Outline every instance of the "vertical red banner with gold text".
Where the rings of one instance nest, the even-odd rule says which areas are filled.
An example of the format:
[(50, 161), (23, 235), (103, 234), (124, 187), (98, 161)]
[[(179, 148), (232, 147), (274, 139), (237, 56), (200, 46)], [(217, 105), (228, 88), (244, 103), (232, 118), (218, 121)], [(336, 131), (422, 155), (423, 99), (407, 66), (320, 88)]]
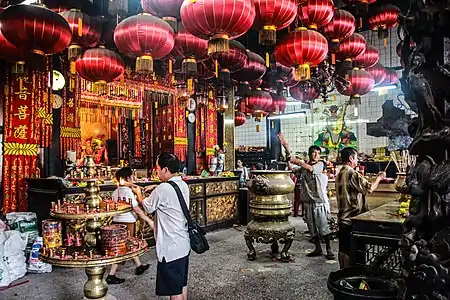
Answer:
[(215, 103), (215, 99), (209, 98), (207, 103), (206, 114), (206, 124), (205, 128), (206, 136), (206, 163), (209, 164), (210, 158), (214, 155), (214, 151), (213, 147), (217, 144), (217, 115)]
[(188, 148), (187, 130), (186, 117), (186, 102), (182, 97), (177, 97), (174, 103), (173, 109), (174, 111), (174, 154), (178, 157), (180, 161), (186, 161), (186, 159)]
[[(36, 77), (30, 71), (29, 75), (24, 75), (20, 76), (16, 75), (10, 77), (6, 80), (5, 93), (5, 113), (3, 152), (4, 157), (3, 180), (3, 213), (7, 213), (13, 211), (27, 211), (26, 187), (25, 178), (35, 176), (37, 169), (37, 157), (38, 143), (42, 143), (42, 138), (45, 138), (45, 126), (38, 116), (39, 105), (42, 99), (38, 99), (40, 94), (33, 88), (37, 81)], [(40, 131), (44, 128), (44, 132)]]
[(77, 78), (71, 81), (71, 84), (67, 84), (63, 93), (63, 102), (61, 106), (61, 115), (60, 138), (60, 149), (62, 158), (66, 157), (66, 152), (70, 150), (77, 151), (77, 155), (79, 155), (81, 150), (81, 136), (80, 119), (78, 109), (81, 104), (81, 78)]

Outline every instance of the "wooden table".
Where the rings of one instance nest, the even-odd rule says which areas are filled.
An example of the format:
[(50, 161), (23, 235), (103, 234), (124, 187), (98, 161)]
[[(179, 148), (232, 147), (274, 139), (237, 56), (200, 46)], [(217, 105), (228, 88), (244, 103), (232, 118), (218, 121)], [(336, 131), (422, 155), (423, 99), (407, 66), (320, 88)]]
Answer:
[(404, 217), (398, 215), (398, 211), (400, 207), (400, 202), (396, 201), (392, 201), (369, 211), (351, 219), (352, 223), (350, 265), (375, 265), (382, 268), (397, 271), (400, 263), (400, 254), (398, 248), (398, 243), (403, 230), (402, 225), (405, 219)]

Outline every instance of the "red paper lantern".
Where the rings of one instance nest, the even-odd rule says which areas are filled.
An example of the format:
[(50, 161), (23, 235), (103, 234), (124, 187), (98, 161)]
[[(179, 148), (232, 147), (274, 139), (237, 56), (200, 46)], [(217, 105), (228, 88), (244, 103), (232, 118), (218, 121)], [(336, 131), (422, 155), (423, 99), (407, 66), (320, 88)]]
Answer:
[(276, 93), (271, 93), (272, 100), (272, 104), (268, 111), (269, 112), (275, 113), (284, 112), (287, 106), (287, 102), (285, 97)]
[(111, 82), (122, 75), (124, 71), (124, 63), (121, 57), (115, 52), (111, 50), (100, 47), (98, 48), (89, 49), (84, 52), (81, 58), (76, 61), (76, 69), (78, 73), (82, 78), (95, 83), (104, 84)]
[(307, 103), (312, 101), (318, 98), (319, 96), (319, 92), (313, 86), (313, 85), (306, 81), (302, 81), (304, 82), (301, 82), (297, 85), (289, 89), (289, 92), (292, 98)]
[(36, 5), (26, 5), (20, 4), (9, 6), (0, 14), (1, 30), (6, 39), (11, 43), (17, 47), (27, 49), (28, 51), (41, 56), (59, 53), (68, 47), (71, 41), (72, 37), (70, 26), (64, 18), (58, 14), (42, 6)]
[(285, 0), (281, 1), (277, 0), (254, 0), (256, 15), (255, 21), (253, 25), (254, 30), (259, 30), (259, 43), (262, 45), (274, 45), (276, 42), (276, 31), (286, 28), (294, 21), (297, 14), (297, 5), (296, 0)]
[(262, 78), (254, 81), (251, 81), (249, 84), (251, 89), (255, 89), (259, 88), (262, 84), (263, 83), (263, 79)]
[(72, 34), (72, 38), (71, 43), (68, 49), (68, 54), (69, 60), (76, 60), (81, 56), (82, 52), (82, 48), (95, 47), (100, 41), (100, 29), (99, 25), (93, 18), (77, 9), (72, 9), (61, 12), (60, 14), (68, 23), (71, 29)]
[(276, 47), (275, 54), (277, 61), (286, 66), (296, 68), (296, 76), (302, 80), (308, 80), (310, 77), (310, 67), (316, 66), (326, 58), (328, 51), (328, 43), (325, 37), (316, 31), (307, 29), (303, 27), (299, 27), (293, 32), (287, 34)]
[(259, 55), (251, 51), (247, 51), (247, 61), (242, 69), (233, 74), (233, 79), (241, 82), (245, 82), (256, 81), (262, 78), (266, 72), (266, 68), (264, 59)]
[(312, 29), (316, 30), (322, 27), (331, 22), (333, 15), (334, 9), (334, 5), (332, 0), (309, 0), (304, 4), (298, 5), (298, 16), (299, 20), (303, 26)]
[(0, 30), (0, 57), (8, 61), (15, 62), (19, 62), (22, 64), (26, 63), (23, 61), (27, 58), (26, 57), (27, 52), (23, 49), (17, 47), (10, 43), (4, 36)]
[(235, 40), (231, 40), (229, 43), (229, 51), (216, 52), (210, 57), (217, 62), (222, 72), (234, 73), (242, 69), (246, 65), (247, 61), (247, 55), (245, 47), (239, 42)]
[(201, 39), (191, 34), (182, 27), (181, 27), (175, 37), (175, 44), (172, 53), (175, 57), (183, 59), (182, 66), (182, 72), (188, 76), (195, 75), (197, 72), (196, 65), (197, 67), (197, 62), (206, 59), (207, 55), (207, 40)]
[(284, 86), (287, 87), (291, 87), (295, 86), (300, 83), (300, 80), (297, 79), (295, 75), (295, 72), (291, 72), (291, 76), (290, 74), (287, 79), (284, 83)]
[(246, 33), (251, 27), (255, 19), (256, 12), (253, 0), (198, 0), (194, 1), (184, 1), (181, 7), (181, 18), (183, 26), (192, 34), (200, 38), (209, 39), (208, 50), (208, 54), (229, 50), (229, 39), (234, 39)]
[(353, 63), (355, 67), (364, 68), (366, 69), (371, 67), (378, 63), (380, 57), (379, 56), (379, 52), (375, 47), (371, 45), (367, 45), (365, 51), (356, 57), (353, 61)]
[(398, 74), (396, 70), (390, 68), (386, 68), (386, 76), (384, 80), (381, 84), (382, 85), (388, 85), (397, 84), (397, 83), (399, 79)]
[(244, 125), (246, 122), (246, 117), (244, 113), (239, 111), (236, 111), (235, 114), (235, 125), (236, 127)]
[(332, 21), (327, 24), (323, 27), (322, 26), (322, 31), (327, 38), (331, 40), (331, 47), (334, 51), (338, 46), (340, 41), (347, 38), (353, 34), (356, 28), (356, 21), (353, 15), (345, 10), (335, 9)]
[(252, 111), (254, 117), (260, 117), (262, 113), (269, 109), (271, 107), (272, 103), (272, 98), (269, 92), (263, 91), (258, 88), (257, 90), (253, 91), (247, 96), (246, 101), (246, 107)]
[(164, 57), (170, 53), (174, 46), (174, 32), (170, 26), (165, 22), (158, 18), (148, 14), (139, 14), (128, 18), (119, 23), (116, 28), (114, 34), (114, 41), (119, 51), (123, 54), (130, 57), (137, 57), (136, 62), (136, 73), (144, 74), (153, 72), (153, 60)]
[(374, 79), (374, 84), (375, 86), (381, 84), (385, 79), (387, 75), (387, 73), (386, 68), (382, 65), (378, 63), (373, 66), (369, 68), (368, 67), (368, 72), (371, 74)]
[(371, 30), (378, 31), (378, 35), (379, 39), (386, 39), (389, 33), (388, 29), (395, 27), (398, 23), (398, 16), (401, 10), (397, 6), (391, 5), (385, 5), (380, 7), (373, 10), (367, 19)]
[(180, 10), (183, 0), (142, 0), (140, 1), (143, 11), (145, 12), (161, 18), (169, 24), (175, 32), (177, 29), (177, 20), (180, 16)]
[(289, 67), (280, 63), (281, 62), (276, 62), (275, 67), (276, 67), (274, 71), (273, 69), (273, 73), (275, 73), (276, 77), (275, 81), (280, 81), (284, 83), (285, 82), (289, 80), (292, 76), (295, 77), (295, 70), (293, 67)]
[(366, 40), (361, 34), (355, 33), (349, 37), (341, 41), (341, 42), (336, 53), (336, 58), (341, 61), (346, 60), (350, 61), (365, 51), (366, 47)]
[(360, 97), (365, 94), (369, 93), (374, 86), (374, 79), (370, 73), (361, 69), (355, 68), (347, 73), (346, 78), (351, 84), (346, 88), (342, 88), (338, 84), (337, 89), (341, 94), (352, 97), (350, 99), (353, 104), (359, 103)]

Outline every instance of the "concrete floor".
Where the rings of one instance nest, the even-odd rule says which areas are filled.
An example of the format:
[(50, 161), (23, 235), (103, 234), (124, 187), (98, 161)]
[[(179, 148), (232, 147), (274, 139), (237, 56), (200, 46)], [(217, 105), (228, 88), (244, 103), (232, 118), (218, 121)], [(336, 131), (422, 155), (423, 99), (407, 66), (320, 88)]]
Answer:
[[(269, 245), (257, 245), (258, 254), (256, 262), (249, 262), (246, 257), (247, 250), (243, 237), (245, 227), (239, 227), (208, 233), (207, 237), (210, 243), (211, 249), (203, 255), (192, 254), (190, 262), (189, 285), (189, 300), (208, 300), (212, 299), (241, 300), (251, 299), (268, 300), (297, 300), (306, 299), (327, 300), (332, 299), (332, 295), (328, 292), (326, 283), (329, 272), (339, 269), (337, 261), (326, 261), (324, 257), (310, 258), (304, 256), (308, 249), (312, 249), (313, 245), (308, 242), (309, 237), (303, 235), (307, 227), (300, 218), (291, 218), (296, 227), (296, 237), (290, 251), (292, 258), (292, 262), (284, 263), (272, 258)], [(14, 283), (18, 283), (29, 280), (29, 282), (0, 292), (0, 300), (78, 300), (82, 298), (82, 289), (86, 278), (83, 269), (74, 269), (54, 268), (53, 273), (28, 275)], [(108, 291), (119, 300), (136, 300), (165, 299), (154, 295), (156, 266), (156, 254), (154, 248), (142, 256), (143, 263), (151, 263), (150, 269), (144, 274), (137, 277), (133, 274), (135, 266), (129, 261), (124, 266), (120, 266), (118, 276), (126, 278), (126, 282), (121, 285), (110, 286)], [(333, 242), (333, 248), (337, 256), (337, 242)]]

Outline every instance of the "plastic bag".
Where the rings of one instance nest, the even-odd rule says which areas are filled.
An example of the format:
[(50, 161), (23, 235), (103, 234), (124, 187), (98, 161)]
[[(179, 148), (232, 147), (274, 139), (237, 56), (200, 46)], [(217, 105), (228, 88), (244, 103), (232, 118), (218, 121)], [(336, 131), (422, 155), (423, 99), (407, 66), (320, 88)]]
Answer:
[(7, 266), (3, 260), (3, 257), (0, 257), (0, 287), (4, 287), (9, 285), (12, 281), (10, 277), (9, 271)]
[(22, 238), (20, 232), (13, 230), (8, 230), (0, 233), (0, 234), (4, 236), (4, 240), (2, 245), (0, 245), (3, 249), (3, 261), (4, 261), (9, 274), (9, 278), (11, 282), (18, 279), (22, 277), (26, 274), (26, 260), (24, 254), (24, 250), (26, 246), (26, 242)]
[(6, 214), (7, 223), (10, 227), (10, 229), (18, 231), (21, 233), (22, 237), (27, 243), (31, 245), (39, 234), (37, 225), (38, 227), (37, 217), (36, 213), (30, 212), (14, 212)]
[(43, 238), (41, 237), (37, 237), (34, 242), (31, 250), (28, 262), (28, 272), (31, 273), (48, 273), (52, 272), (52, 265), (41, 261), (40, 259), (39, 261), (39, 251), (42, 246), (43, 242)]

